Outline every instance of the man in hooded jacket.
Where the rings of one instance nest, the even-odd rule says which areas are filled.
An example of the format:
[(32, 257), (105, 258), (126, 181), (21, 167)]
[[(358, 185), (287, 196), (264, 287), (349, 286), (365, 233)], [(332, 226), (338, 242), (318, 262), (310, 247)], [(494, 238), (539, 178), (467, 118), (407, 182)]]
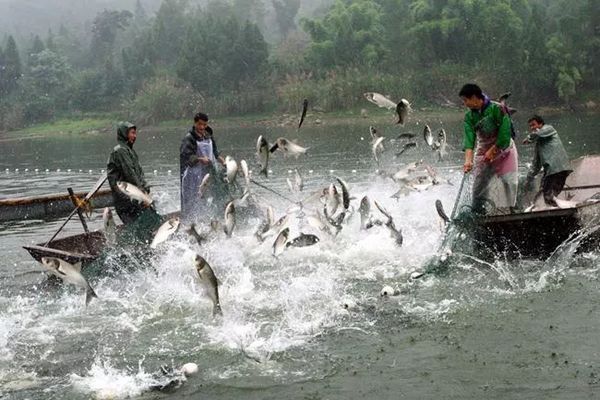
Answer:
[(136, 126), (128, 122), (123, 122), (117, 127), (117, 143), (109, 157), (107, 168), (107, 175), (112, 194), (115, 210), (122, 221), (128, 228), (121, 234), (145, 241), (150, 240), (155, 230), (161, 224), (161, 219), (152, 206), (146, 207), (142, 204), (132, 200), (118, 189), (117, 182), (124, 182), (134, 185), (148, 194), (151, 190), (145, 179), (143, 171), (139, 162), (138, 156), (133, 147), (137, 137), (137, 131)]
[(534, 115), (528, 121), (530, 133), (523, 143), (526, 144), (535, 143), (534, 158), (531, 167), (528, 172), (525, 186), (527, 190), (531, 190), (535, 176), (543, 170), (542, 186), (541, 190), (543, 194), (545, 203), (549, 206), (557, 207), (555, 198), (562, 190), (569, 174), (573, 171), (570, 164), (566, 151), (554, 127), (545, 123), (542, 117), (538, 115)]

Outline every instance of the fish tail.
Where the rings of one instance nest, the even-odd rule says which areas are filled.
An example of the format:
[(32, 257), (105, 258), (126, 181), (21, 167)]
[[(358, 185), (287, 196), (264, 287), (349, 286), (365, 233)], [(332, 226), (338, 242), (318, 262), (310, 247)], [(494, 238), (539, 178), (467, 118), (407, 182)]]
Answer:
[(223, 315), (221, 307), (219, 303), (215, 303), (213, 307), (213, 317), (216, 316), (221, 316)]

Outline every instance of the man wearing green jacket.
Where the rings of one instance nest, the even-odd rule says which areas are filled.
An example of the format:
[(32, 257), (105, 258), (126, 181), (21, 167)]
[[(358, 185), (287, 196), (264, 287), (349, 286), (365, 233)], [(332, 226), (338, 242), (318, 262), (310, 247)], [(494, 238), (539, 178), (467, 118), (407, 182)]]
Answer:
[[(509, 210), (515, 206), (517, 193), (518, 177), (518, 154), (511, 133), (511, 122), (510, 117), (498, 103), (491, 101), (477, 84), (466, 84), (460, 89), (459, 96), (467, 109), (464, 120), (464, 142), (465, 159), (463, 167), (464, 174), (474, 170), (474, 178), (472, 190), (472, 206), (473, 212), (481, 214), (488, 213), (491, 204), (498, 210), (504, 209)], [(498, 189), (493, 193), (490, 189), (496, 181)]]
[(531, 132), (523, 142), (525, 144), (535, 143), (534, 159), (528, 173), (525, 185), (525, 190), (531, 190), (534, 178), (543, 170), (542, 186), (541, 190), (543, 194), (545, 203), (550, 206), (557, 207), (555, 198), (562, 190), (566, 180), (572, 169), (565, 149), (559, 137), (557, 132), (552, 126), (545, 123), (542, 117), (538, 115), (534, 115), (527, 121)]
[[(109, 157), (107, 168), (108, 181), (112, 191), (112, 195), (115, 209), (119, 217), (127, 227), (121, 234), (143, 241), (150, 240), (156, 228), (160, 225), (161, 219), (152, 206), (146, 207), (142, 204), (132, 200), (118, 189), (117, 182), (124, 182), (134, 185), (146, 193), (150, 193), (150, 188), (145, 179), (143, 171), (139, 162), (138, 156), (133, 147), (137, 137), (137, 131), (136, 126), (128, 122), (121, 122), (117, 130), (117, 143)], [(128, 242), (129, 238), (124, 240)]]

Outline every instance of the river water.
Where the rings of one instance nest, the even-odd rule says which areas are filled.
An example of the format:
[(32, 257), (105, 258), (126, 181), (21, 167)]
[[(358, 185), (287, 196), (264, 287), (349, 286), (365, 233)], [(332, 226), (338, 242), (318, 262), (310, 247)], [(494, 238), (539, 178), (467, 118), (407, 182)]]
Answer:
[[(348, 181), (355, 209), (364, 194), (378, 201), (391, 212), (405, 239), (399, 248), (386, 229), (360, 230), (356, 214), (335, 238), (322, 237), (317, 246), (287, 249), (278, 259), (271, 256), (272, 237), (260, 244), (253, 236), (259, 221), (239, 225), (231, 239), (217, 235), (201, 248), (185, 239), (170, 241), (134, 272), (89, 278), (98, 296), (86, 309), (81, 291), (74, 287), (46, 288), (43, 269), (20, 246), (46, 241), (63, 221), (23, 221), (0, 224), (0, 241), (3, 255), (0, 265), (0, 398), (21, 399), (153, 398), (336, 399), (358, 398), (457, 399), (591, 399), (600, 396), (600, 283), (598, 279), (598, 251), (575, 255), (568, 248), (548, 262), (526, 260), (498, 261), (490, 265), (464, 259), (446, 276), (410, 281), (410, 273), (423, 267), (439, 248), (442, 233), (434, 206), (435, 199), (441, 199), (447, 211), (451, 210), (460, 181), (461, 114), (437, 116), (415, 113), (405, 128), (394, 126), (392, 118), (376, 121), (381, 134), (389, 139), (403, 132), (416, 132), (419, 146), (393, 159), (394, 149), (402, 143), (390, 143), (379, 166), (371, 155), (368, 118), (351, 123), (313, 123), (314, 118), (299, 132), (290, 128), (270, 128), (253, 124), (225, 128), (214, 122), (220, 152), (248, 161), (252, 170), (258, 171), (253, 154), (257, 136), (261, 134), (272, 140), (282, 135), (310, 148), (307, 155), (297, 158), (272, 157), (270, 179), (254, 178), (291, 198), (285, 180), (297, 166), (305, 178), (305, 192), (320, 190), (338, 176)], [(115, 134), (98, 133), (0, 138), (0, 194), (3, 198), (88, 189), (96, 181), (114, 144)], [(136, 146), (159, 211), (168, 212), (178, 209), (178, 148), (186, 127), (175, 129), (140, 128)], [(548, 121), (557, 128), (571, 157), (600, 152), (599, 116), (563, 115)], [(378, 175), (375, 170), (394, 170), (422, 158), (450, 182), (394, 200), (395, 183)], [(212, 319), (212, 305), (195, 280), (192, 258), (196, 251), (208, 260), (219, 279), (223, 318)], [(197, 363), (201, 370), (177, 390), (163, 395), (148, 390), (160, 380), (155, 373), (163, 365), (179, 366), (187, 362)], [(436, 132), (441, 125), (446, 129), (451, 147), (448, 158), (441, 162), (424, 144), (420, 133), (425, 122)], [(279, 218), (290, 204), (267, 191), (253, 187), (262, 204), (272, 204)], [(401, 290), (399, 295), (387, 298), (379, 296), (385, 284)], [(81, 233), (76, 220), (66, 226), (63, 235)], [(531, 149), (520, 146), (521, 163), (531, 161)], [(101, 227), (99, 210), (92, 216), (91, 227)]]

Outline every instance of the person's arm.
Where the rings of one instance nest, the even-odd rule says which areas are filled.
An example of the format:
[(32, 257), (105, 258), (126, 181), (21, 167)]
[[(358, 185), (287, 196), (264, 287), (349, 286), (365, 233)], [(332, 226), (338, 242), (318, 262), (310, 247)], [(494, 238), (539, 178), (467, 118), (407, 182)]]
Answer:
[(473, 151), (475, 144), (475, 139), (476, 137), (474, 127), (469, 113), (466, 112), (464, 122), (464, 133), (463, 148), (465, 152), (465, 160), (464, 164), (463, 169), (465, 173), (469, 172), (473, 167)]

